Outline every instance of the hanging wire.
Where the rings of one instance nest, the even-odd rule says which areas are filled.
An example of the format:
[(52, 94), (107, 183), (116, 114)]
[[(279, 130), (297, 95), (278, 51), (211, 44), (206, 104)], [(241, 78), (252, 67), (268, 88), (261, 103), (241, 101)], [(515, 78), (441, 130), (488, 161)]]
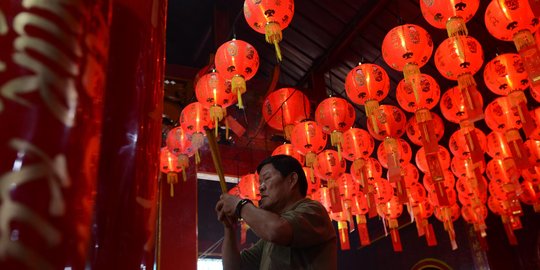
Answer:
[(199, 255), (198, 259), (202, 259), (206, 258), (209, 254), (213, 253), (220, 245), (223, 242), (224, 238), (223, 236), (222, 238), (221, 238), (213, 244), (206, 250)]

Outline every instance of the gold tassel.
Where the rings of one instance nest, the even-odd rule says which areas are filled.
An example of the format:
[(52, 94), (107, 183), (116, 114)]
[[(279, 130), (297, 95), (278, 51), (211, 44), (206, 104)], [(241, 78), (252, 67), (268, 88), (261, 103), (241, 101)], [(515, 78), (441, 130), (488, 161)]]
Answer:
[(312, 168), (313, 168), (315, 164), (314, 164), (316, 160), (316, 155), (315, 153), (310, 151), (310, 152), (307, 153), (305, 157), (306, 157), (306, 166)]
[(182, 168), (183, 181), (185, 182), (187, 179), (187, 178), (186, 174), (185, 169), (189, 167), (189, 158), (187, 155), (183, 154), (182, 154), (180, 155), (179, 155), (177, 160), (178, 166)]
[(241, 95), (246, 92), (246, 82), (243, 76), (237, 75), (235, 75), (231, 80), (232, 89), (233, 93), (236, 93), (238, 98), (238, 106), (241, 110), (242, 109), (244, 108), (242, 99)]
[(411, 86), (413, 90), (416, 102), (420, 101), (419, 100), (419, 88), (421, 77), (421, 75), (420, 70), (418, 65), (410, 63), (408, 63), (404, 66), (403, 71), (405, 82)]
[(336, 130), (332, 132), (330, 137), (331, 139), (331, 145), (337, 147), (338, 157), (340, 162), (342, 159), (341, 152), (342, 134), (340, 131), (336, 131)]
[(282, 60), (281, 52), (280, 50), (279, 43), (282, 39), (282, 33), (281, 26), (276, 22), (268, 22), (265, 27), (265, 37), (267, 42), (274, 45), (276, 51), (276, 55), (279, 62), (283, 61)]
[(526, 29), (518, 31), (515, 35), (514, 33), (513, 40), (517, 51), (520, 51), (522, 48), (527, 47), (534, 44), (535, 40), (533, 35), (530, 30)]
[(467, 29), (465, 20), (461, 17), (457, 16), (453, 16), (455, 17), (452, 17), (447, 20), (446, 27), (448, 34), (449, 37), (460, 36), (466, 36), (468, 35), (468, 31)]
[(213, 119), (215, 124), (214, 125), (215, 133), (215, 137), (218, 137), (218, 123), (223, 119), (224, 115), (224, 110), (221, 106), (217, 105), (212, 105), (214, 106), (211, 106), (209, 111), (211, 119)]
[(293, 124), (289, 124), (284, 127), (284, 131), (285, 139), (289, 141), (290, 141), (291, 135), (294, 128), (294, 125)]
[(226, 136), (225, 134), (225, 136), (228, 141), (229, 138), (229, 123), (227, 118), (225, 118)]
[(174, 184), (178, 183), (178, 176), (177, 174), (173, 172), (169, 172), (167, 175), (167, 183), (170, 184), (170, 197), (174, 197)]
[(367, 100), (364, 105), (366, 113), (366, 117), (371, 120), (372, 124), (373, 131), (378, 134), (379, 133), (379, 129), (377, 119), (378, 114), (379, 102), (376, 100)]
[(477, 85), (473, 76), (471, 73), (466, 73), (459, 76), (458, 76), (457, 80), (459, 89), (468, 89), (465, 91), (466, 95), (462, 97), (466, 102), (466, 104), (469, 110), (474, 110), (475, 108), (474, 103), (471, 96), (469, 90), (468, 92), (469, 87)]

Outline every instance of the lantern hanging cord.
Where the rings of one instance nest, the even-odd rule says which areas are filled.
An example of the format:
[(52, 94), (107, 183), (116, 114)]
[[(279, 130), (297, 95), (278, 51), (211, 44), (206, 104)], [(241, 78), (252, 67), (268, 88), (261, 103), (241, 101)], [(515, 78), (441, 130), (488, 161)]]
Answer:
[(233, 22), (232, 26), (231, 31), (228, 36), (232, 38), (230, 39), (236, 39), (236, 26), (237, 22), (242, 14), (243, 14), (243, 5), (242, 7), (238, 13), (237, 14)]
[(199, 255), (198, 259), (202, 259), (206, 258), (206, 257), (214, 252), (220, 245), (223, 242), (224, 238), (223, 236), (222, 238), (221, 238), (209, 247), (207, 247), (209, 248), (200, 254), (202, 255)]

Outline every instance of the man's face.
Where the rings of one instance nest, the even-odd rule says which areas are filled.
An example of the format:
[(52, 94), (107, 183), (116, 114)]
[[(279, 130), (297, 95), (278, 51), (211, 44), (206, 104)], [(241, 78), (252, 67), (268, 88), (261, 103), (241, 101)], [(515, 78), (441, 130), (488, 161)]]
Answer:
[(260, 208), (274, 212), (279, 213), (286, 206), (290, 191), (290, 183), (286, 178), (282, 177), (280, 172), (270, 163), (265, 165), (262, 167), (259, 175), (260, 187), (261, 200), (260, 201)]

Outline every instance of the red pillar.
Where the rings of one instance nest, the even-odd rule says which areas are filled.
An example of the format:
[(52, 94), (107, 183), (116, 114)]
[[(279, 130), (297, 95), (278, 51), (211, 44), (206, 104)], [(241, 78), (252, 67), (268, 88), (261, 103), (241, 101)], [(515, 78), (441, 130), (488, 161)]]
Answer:
[(103, 91), (108, 54), (109, 34), (110, 0), (57, 1), (38, 1), (1, 0), (0, 6), (0, 134), (0, 269), (62, 269), (68, 265), (75, 269), (84, 269), (90, 233), (90, 227), (102, 125)]
[(107, 76), (102, 142), (95, 216), (93, 227), (94, 236), (90, 261), (92, 269), (140, 269), (142, 264), (149, 270), (154, 265), (154, 238), (156, 194), (159, 169), (159, 154), (161, 139), (161, 121), (163, 94), (166, 0), (114, 0), (113, 5), (110, 50), (110, 58)]

